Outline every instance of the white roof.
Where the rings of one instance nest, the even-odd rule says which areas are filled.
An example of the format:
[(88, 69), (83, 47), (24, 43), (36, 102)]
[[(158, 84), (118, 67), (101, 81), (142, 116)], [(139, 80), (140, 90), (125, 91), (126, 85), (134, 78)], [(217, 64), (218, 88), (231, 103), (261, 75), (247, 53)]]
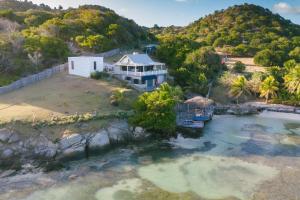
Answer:
[(83, 58), (88, 59), (95, 58), (99, 59), (97, 58), (102, 58), (104, 57), (94, 56), (75, 56), (71, 57), (67, 57), (71, 59), (76, 58)]
[(142, 66), (159, 65), (164, 65), (164, 63), (161, 63), (153, 61), (147, 54), (129, 54), (124, 56), (115, 64), (117, 65), (124, 66)]

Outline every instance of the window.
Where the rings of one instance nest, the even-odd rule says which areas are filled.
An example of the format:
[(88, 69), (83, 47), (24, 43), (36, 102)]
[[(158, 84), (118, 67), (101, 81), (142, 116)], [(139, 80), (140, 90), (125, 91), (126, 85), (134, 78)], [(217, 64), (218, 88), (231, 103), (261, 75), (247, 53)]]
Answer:
[(97, 63), (98, 62), (94, 61), (94, 68), (95, 72), (97, 69)]
[(74, 61), (71, 61), (71, 69), (74, 70)]
[(129, 66), (128, 69), (128, 71), (133, 72), (135, 72), (135, 67), (131, 66)]
[(146, 72), (149, 71), (153, 71), (154, 67), (155, 66), (145, 66), (145, 70)]
[(137, 72), (143, 72), (143, 66), (138, 66), (137, 68)]
[(135, 84), (139, 84), (139, 79), (134, 79), (133, 82)]
[(127, 71), (127, 66), (123, 66), (121, 67), (122, 71)]

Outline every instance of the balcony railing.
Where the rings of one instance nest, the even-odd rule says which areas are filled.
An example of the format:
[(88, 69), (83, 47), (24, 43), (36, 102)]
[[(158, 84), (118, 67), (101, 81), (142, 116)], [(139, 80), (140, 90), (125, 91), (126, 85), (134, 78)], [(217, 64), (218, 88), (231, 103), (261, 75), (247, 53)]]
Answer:
[(167, 74), (167, 70), (157, 70), (155, 71), (140, 72), (124, 71), (119, 71), (120, 74), (124, 75), (139, 76), (145, 76), (154, 75)]

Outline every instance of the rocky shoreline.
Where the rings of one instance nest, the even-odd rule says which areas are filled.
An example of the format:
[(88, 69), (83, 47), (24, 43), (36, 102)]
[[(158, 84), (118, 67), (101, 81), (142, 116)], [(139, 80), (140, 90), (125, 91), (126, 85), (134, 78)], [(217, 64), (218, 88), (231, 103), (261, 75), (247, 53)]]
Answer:
[(271, 111), (276, 112), (289, 113), (300, 114), (300, 107), (289, 106), (277, 104), (268, 104), (260, 102), (247, 102), (247, 103), (236, 105), (216, 105), (215, 107), (214, 114), (219, 115), (229, 114), (236, 115), (246, 115), (257, 114), (263, 111)]
[[(98, 152), (105, 149), (108, 149), (117, 145), (141, 140), (149, 137), (151, 135), (142, 128), (138, 127), (134, 128), (129, 125), (126, 120), (113, 120), (109, 126), (94, 133), (78, 133), (66, 135), (55, 141), (50, 140), (47, 136), (43, 135), (32, 136), (28, 138), (21, 137), (22, 135), (12, 130), (6, 129), (7, 128), (0, 129), (0, 168), (5, 169), (14, 169), (19, 170), (26, 169), (28, 165), (42, 167), (51, 169), (57, 165), (62, 161), (86, 158), (87, 157), (94, 152)], [(238, 105), (217, 105), (215, 108), (215, 115), (222, 115), (226, 114), (237, 115), (248, 115), (257, 114), (263, 111), (270, 111), (290, 113), (300, 114), (300, 108), (290, 106), (278, 105), (273, 105), (256, 102), (247, 103)], [(190, 133), (186, 133), (190, 136), (194, 135)]]
[(87, 157), (91, 153), (89, 152), (105, 149), (117, 144), (125, 143), (131, 141), (135, 141), (143, 139), (149, 135), (142, 128), (138, 127), (134, 128), (129, 126), (125, 120), (117, 120), (112, 122), (109, 126), (94, 133), (79, 133), (67, 135), (56, 141), (53, 141), (49, 139), (44, 135), (22, 139), (19, 133), (13, 131), (5, 128), (0, 130), (0, 167), (6, 169), (24, 169), (28, 164), (37, 166), (58, 163), (63, 160), (69, 160)]

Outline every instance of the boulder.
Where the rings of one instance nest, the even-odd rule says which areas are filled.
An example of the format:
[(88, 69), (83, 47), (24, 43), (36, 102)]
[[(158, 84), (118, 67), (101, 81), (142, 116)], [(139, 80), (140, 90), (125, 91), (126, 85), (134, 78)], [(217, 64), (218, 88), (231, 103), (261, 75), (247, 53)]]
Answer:
[(71, 135), (70, 135), (61, 139), (59, 143), (59, 148), (62, 153), (62, 156), (67, 156), (65, 157), (72, 156), (73, 156), (77, 154), (84, 153), (85, 151), (86, 146), (87, 142), (86, 143), (86, 138), (79, 134), (73, 134)]
[(9, 130), (4, 128), (2, 129), (0, 129), (0, 142), (4, 143), (8, 142), (9, 139), (11, 134)]
[(14, 133), (12, 132), (9, 138), (8, 142), (9, 144), (16, 143), (20, 141), (20, 139), (17, 133)]
[(129, 126), (127, 122), (125, 121), (114, 121), (116, 122), (112, 122), (110, 126), (107, 128), (108, 136), (110, 140), (111, 143), (117, 143), (122, 142), (128, 137), (129, 131)]
[(11, 158), (14, 154), (13, 150), (9, 149), (5, 149), (2, 153), (1, 157), (5, 159)]
[(90, 149), (97, 149), (102, 148), (110, 144), (110, 140), (108, 134), (108, 132), (104, 130), (100, 131), (100, 132), (95, 134), (89, 139), (89, 143), (88, 144)]
[(144, 129), (141, 127), (136, 127), (133, 132), (133, 135), (134, 139), (138, 139), (142, 138), (147, 137), (147, 135), (145, 129)]
[(34, 145), (33, 152), (35, 156), (39, 157), (50, 158), (54, 158), (58, 150), (58, 146), (59, 145), (55, 144), (46, 137), (45, 136), (41, 136), (32, 142), (32, 145)]

